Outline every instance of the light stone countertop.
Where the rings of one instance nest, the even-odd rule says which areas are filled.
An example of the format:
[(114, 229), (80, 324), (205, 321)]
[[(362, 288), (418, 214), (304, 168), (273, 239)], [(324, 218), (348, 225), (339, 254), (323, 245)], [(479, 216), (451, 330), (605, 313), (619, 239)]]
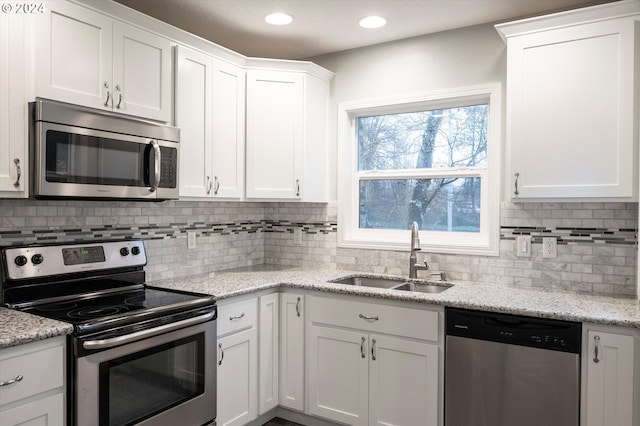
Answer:
[(573, 293), (533, 288), (521, 288), (497, 284), (487, 284), (468, 282), (452, 282), (454, 286), (441, 293), (423, 293), (373, 288), (331, 283), (326, 281), (350, 275), (368, 275), (373, 277), (381, 275), (350, 271), (294, 268), (286, 269), (270, 268), (266, 264), (264, 268), (242, 268), (193, 277), (159, 281), (149, 284), (167, 288), (179, 289), (215, 295), (219, 301), (231, 297), (273, 288), (292, 288), (353, 295), (384, 299), (437, 305), (574, 321), (640, 328), (640, 311), (637, 299), (629, 297), (612, 297)]
[(0, 307), (0, 349), (23, 344), (35, 341), (42, 340), (56, 336), (70, 334), (74, 327), (70, 324), (2, 307)]
[[(631, 298), (598, 296), (532, 288), (520, 288), (497, 284), (486, 284), (467, 282), (454, 282), (452, 287), (443, 292), (432, 294), (373, 288), (331, 283), (327, 281), (350, 275), (369, 275), (357, 272), (325, 269), (283, 268), (262, 265), (257, 267), (217, 272), (205, 275), (149, 282), (149, 285), (215, 295), (219, 301), (232, 297), (269, 289), (290, 288), (351, 295), (382, 299), (429, 304), (557, 319), (640, 328), (640, 311), (637, 299)], [(71, 334), (72, 325), (0, 307), (0, 349), (60, 335)]]

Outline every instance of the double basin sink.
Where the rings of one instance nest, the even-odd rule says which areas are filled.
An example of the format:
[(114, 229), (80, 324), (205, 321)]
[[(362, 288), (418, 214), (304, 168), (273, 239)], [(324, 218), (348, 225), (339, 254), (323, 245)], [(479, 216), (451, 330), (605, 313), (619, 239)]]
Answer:
[(338, 278), (329, 282), (334, 283), (366, 287), (378, 288), (405, 291), (423, 293), (439, 293), (446, 290), (452, 286), (452, 284), (444, 283), (436, 283), (429, 281), (423, 281), (409, 280), (401, 278), (381, 277), (373, 277), (357, 275)]

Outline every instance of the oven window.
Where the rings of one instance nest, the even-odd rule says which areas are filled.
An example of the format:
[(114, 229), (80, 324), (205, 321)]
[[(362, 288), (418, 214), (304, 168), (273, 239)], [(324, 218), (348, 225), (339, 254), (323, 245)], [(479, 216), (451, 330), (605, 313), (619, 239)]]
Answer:
[(149, 157), (144, 154), (148, 145), (138, 143), (50, 130), (46, 134), (46, 181), (53, 182), (104, 185), (129, 186), (149, 186), (144, 181), (144, 160)]
[(100, 426), (118, 426), (131, 425), (184, 402), (204, 393), (204, 332), (183, 339), (105, 362), (100, 365), (100, 397)]

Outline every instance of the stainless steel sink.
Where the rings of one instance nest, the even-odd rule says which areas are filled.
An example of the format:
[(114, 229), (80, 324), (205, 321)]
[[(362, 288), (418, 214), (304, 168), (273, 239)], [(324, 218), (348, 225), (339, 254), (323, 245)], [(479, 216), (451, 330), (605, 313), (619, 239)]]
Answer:
[(386, 288), (386, 289), (406, 283), (406, 280), (399, 278), (371, 277), (361, 276), (348, 276), (329, 281), (335, 283), (359, 286), (381, 288)]
[(354, 275), (331, 280), (332, 283), (344, 284), (356, 286), (370, 287), (404, 291), (426, 293), (439, 293), (446, 290), (452, 286), (452, 284), (446, 283), (438, 283), (417, 281), (413, 280), (409, 281), (403, 278), (358, 276)]
[(392, 287), (392, 289), (397, 290), (416, 292), (425, 293), (438, 293), (442, 292), (453, 286), (450, 284), (437, 284), (425, 283), (411, 282), (407, 282), (396, 287)]

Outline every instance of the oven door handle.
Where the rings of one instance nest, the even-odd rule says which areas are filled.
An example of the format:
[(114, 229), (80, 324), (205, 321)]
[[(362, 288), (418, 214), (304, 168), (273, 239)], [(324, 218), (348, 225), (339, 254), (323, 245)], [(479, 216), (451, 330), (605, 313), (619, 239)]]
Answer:
[(126, 344), (165, 333), (189, 326), (194, 325), (208, 321), (215, 317), (215, 311), (206, 314), (157, 327), (152, 329), (144, 330), (125, 335), (112, 338), (97, 340), (92, 340), (83, 342), (83, 348), (89, 350), (96, 350), (110, 348)]

